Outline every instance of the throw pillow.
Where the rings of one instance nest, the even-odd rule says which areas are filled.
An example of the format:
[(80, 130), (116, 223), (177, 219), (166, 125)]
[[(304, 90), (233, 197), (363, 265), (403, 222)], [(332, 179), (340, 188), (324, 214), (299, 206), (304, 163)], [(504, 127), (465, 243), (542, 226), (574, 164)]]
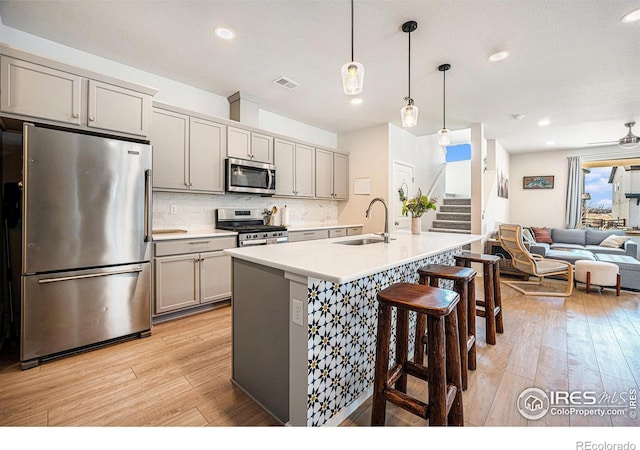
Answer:
[(553, 241), (551, 237), (550, 230), (545, 227), (531, 227), (531, 229), (534, 234), (535, 241), (539, 243), (544, 243), (553, 244)]
[(535, 239), (533, 236), (532, 232), (527, 228), (523, 228), (522, 230), (523, 240), (526, 244), (530, 244), (531, 245), (536, 243)]
[(603, 241), (599, 244), (600, 246), (612, 248), (621, 248), (626, 241), (630, 239), (630, 237), (621, 236), (617, 235), (610, 235)]

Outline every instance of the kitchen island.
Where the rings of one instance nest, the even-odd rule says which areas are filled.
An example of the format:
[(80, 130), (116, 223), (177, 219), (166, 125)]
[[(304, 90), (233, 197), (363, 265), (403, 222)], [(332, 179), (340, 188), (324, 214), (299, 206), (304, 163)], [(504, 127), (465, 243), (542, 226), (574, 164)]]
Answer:
[[(284, 424), (295, 426), (336, 426), (369, 397), (372, 391), (377, 323), (377, 292), (396, 282), (418, 282), (417, 269), (428, 263), (454, 265), (454, 255), (460, 253), (463, 246), (483, 239), (480, 235), (426, 232), (416, 235), (401, 231), (392, 233), (391, 243), (378, 242), (362, 245), (345, 245), (345, 241), (382, 238), (373, 234), (348, 237), (224, 250), (232, 259), (233, 320), (232, 381)], [(414, 315), (411, 320), (411, 329), (415, 323)]]

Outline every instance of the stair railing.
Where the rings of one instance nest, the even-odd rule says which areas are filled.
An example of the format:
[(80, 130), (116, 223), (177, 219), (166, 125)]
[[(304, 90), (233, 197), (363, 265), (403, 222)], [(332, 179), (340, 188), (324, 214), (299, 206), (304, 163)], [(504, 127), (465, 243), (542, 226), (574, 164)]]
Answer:
[(442, 176), (445, 172), (447, 166), (446, 162), (441, 165), (441, 166), (438, 170), (438, 171), (434, 180), (427, 194), (427, 198), (431, 198), (437, 184)]

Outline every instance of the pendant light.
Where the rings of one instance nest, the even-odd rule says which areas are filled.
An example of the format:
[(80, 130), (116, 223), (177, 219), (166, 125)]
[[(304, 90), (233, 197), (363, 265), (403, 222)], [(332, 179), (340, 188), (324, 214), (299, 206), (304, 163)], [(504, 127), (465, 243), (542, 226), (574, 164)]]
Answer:
[(343, 65), (341, 70), (343, 89), (345, 94), (350, 95), (356, 95), (361, 93), (363, 89), (364, 72), (364, 68), (362, 64), (354, 60), (353, 40), (354, 32), (354, 12), (353, 14), (354, 7), (353, 0), (351, 0), (351, 61)]
[(410, 39), (411, 33), (417, 29), (417, 22), (413, 21), (407, 21), (402, 26), (402, 31), (408, 33), (408, 96), (403, 99), (408, 103), (401, 110), (401, 118), (403, 127), (413, 127), (417, 125), (418, 115), (418, 107), (414, 105), (414, 101), (411, 97), (410, 88), (411, 82), (410, 71), (411, 41)]
[(443, 64), (438, 66), (438, 70), (443, 73), (443, 128), (437, 132), (438, 138), (438, 144), (444, 146), (450, 144), (451, 140), (450, 131), (446, 127), (446, 96), (445, 98), (446, 90), (446, 72), (451, 68), (450, 64)]

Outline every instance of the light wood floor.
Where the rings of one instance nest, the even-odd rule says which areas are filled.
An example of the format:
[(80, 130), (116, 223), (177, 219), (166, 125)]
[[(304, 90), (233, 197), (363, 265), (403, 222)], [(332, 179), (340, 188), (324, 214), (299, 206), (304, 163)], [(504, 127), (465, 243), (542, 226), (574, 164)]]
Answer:
[[(131, 341), (46, 363), (26, 371), (20, 371), (16, 354), (4, 352), (0, 359), (0, 426), (272, 426), (278, 423), (230, 382), (231, 346), (230, 307), (226, 306), (216, 310), (155, 325), (151, 337)], [(547, 416), (539, 421), (527, 421), (516, 411), (516, 398), (524, 388), (606, 391), (612, 393), (640, 387), (640, 294), (623, 291), (619, 298), (613, 290), (593, 291), (588, 296), (580, 285), (570, 298), (526, 297), (502, 285), (505, 333), (498, 336), (496, 346), (486, 345), (483, 336), (484, 319), (478, 319), (478, 368), (470, 373), (469, 388), (463, 395), (465, 422), (469, 426), (639, 426), (640, 422), (626, 417)], [(388, 404), (387, 425), (406, 426), (422, 426), (426, 423)], [(342, 426), (369, 426), (370, 405), (368, 400), (344, 422)], [(410, 385), (410, 392), (418, 394), (424, 389), (417, 382)]]

